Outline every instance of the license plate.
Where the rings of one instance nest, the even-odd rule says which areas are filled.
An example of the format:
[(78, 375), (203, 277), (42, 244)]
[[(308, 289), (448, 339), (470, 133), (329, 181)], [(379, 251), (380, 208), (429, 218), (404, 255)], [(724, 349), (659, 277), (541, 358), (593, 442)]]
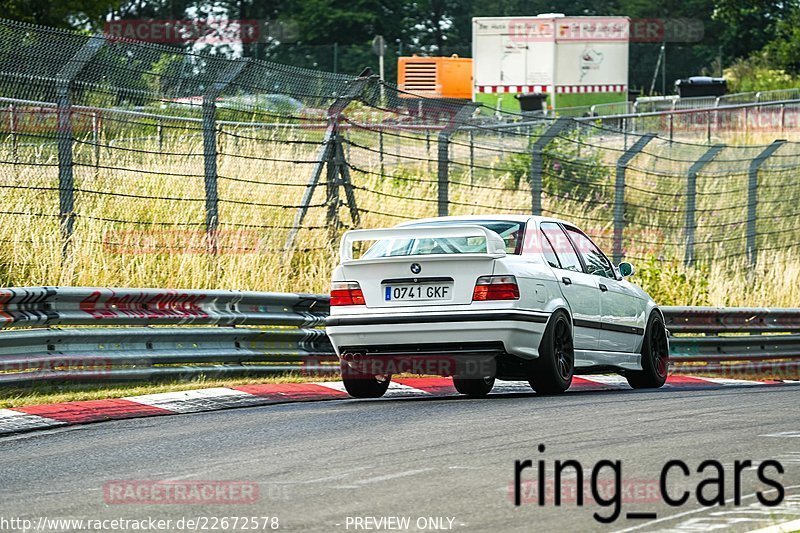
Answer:
[(402, 285), (384, 286), (384, 291), (385, 301), (419, 301), (442, 300), (448, 300), (452, 298), (452, 286), (447, 284), (414, 284), (412, 285)]

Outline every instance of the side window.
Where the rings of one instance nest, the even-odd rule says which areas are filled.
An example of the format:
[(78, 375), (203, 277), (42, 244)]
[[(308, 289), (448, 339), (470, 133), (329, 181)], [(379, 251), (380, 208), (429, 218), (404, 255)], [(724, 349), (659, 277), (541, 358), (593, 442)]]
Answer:
[(584, 234), (575, 228), (567, 227), (567, 231), (571, 239), (581, 256), (586, 266), (588, 273), (591, 274), (614, 279), (614, 274), (613, 269), (607, 259), (593, 242)]
[(577, 272), (582, 272), (582, 267), (579, 258), (569, 239), (560, 226), (554, 223), (549, 223), (545, 222), (540, 225), (547, 239), (554, 249), (555, 254), (560, 264), (560, 268)]
[(542, 244), (541, 248), (543, 257), (551, 267), (557, 268), (561, 268), (561, 266), (556, 255), (552, 245), (549, 241), (543, 230), (542, 232), (542, 239), (541, 237)]

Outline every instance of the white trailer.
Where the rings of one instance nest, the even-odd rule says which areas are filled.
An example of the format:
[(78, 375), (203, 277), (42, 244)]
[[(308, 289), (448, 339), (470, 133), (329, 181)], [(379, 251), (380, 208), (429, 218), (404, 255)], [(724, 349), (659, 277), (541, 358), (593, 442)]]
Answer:
[[(549, 95), (551, 105), (556, 106), (556, 97), (569, 105), (586, 105), (608, 101), (623, 101), (627, 99), (630, 20), (626, 17), (567, 17), (562, 15), (547, 14), (534, 17), (473, 17), (472, 53), (473, 57), (473, 99), (487, 103), (496, 102), (498, 96), (540, 91)], [(585, 95), (567, 97), (562, 95)]]

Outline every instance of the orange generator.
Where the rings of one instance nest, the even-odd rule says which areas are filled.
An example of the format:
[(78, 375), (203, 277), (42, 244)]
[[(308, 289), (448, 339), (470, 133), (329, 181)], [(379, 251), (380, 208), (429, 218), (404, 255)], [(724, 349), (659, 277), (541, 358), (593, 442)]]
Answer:
[(472, 99), (472, 58), (461, 58), (456, 55), (448, 57), (421, 57), (415, 56), (398, 58), (398, 86), (402, 92), (399, 96), (411, 98), (416, 97), (448, 99)]

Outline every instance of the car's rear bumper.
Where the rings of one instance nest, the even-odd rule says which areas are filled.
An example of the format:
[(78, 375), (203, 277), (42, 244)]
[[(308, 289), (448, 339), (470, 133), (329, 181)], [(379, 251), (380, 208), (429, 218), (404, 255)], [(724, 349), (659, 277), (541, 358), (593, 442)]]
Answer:
[(382, 356), (420, 356), (441, 354), (454, 356), (483, 355), (506, 353), (528, 359), (538, 358), (538, 345), (550, 315), (549, 313), (515, 310), (481, 310), (438, 313), (407, 313), (348, 315), (334, 315), (327, 319), (327, 332), (340, 359), (347, 352), (355, 354)]

